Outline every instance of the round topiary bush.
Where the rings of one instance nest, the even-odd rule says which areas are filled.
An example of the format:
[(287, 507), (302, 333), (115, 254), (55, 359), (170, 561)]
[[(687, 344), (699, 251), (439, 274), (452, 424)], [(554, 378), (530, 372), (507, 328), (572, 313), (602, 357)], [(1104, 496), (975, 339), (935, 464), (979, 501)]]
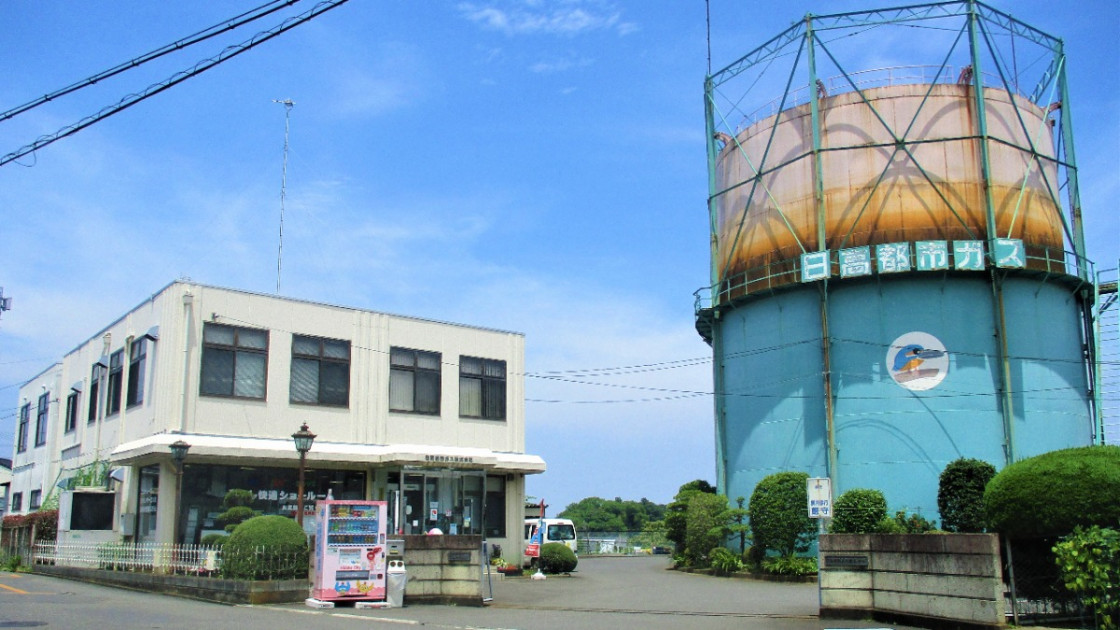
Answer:
[(942, 527), (945, 531), (961, 533), (979, 533), (985, 530), (983, 515), (983, 496), (986, 485), (997, 474), (993, 464), (977, 459), (960, 458), (948, 464), (940, 475), (937, 501), (942, 523)]
[(752, 493), (749, 505), (750, 525), (754, 538), (754, 544), (764, 549), (777, 551), (781, 556), (791, 556), (796, 552), (806, 552), (815, 537), (817, 525), (808, 515), (806, 507), (808, 502), (807, 481), (809, 477), (807, 473), (797, 472), (782, 472), (769, 475), (760, 481)]
[(850, 533), (857, 534), (876, 533), (881, 521), (886, 518), (887, 510), (887, 505), (883, 492), (873, 489), (854, 488), (845, 492), (838, 497), (833, 507), (833, 517), (830, 532), (835, 533)]
[(1120, 521), (1120, 477), (1120, 446), (1091, 446), (1050, 452), (1011, 464), (994, 476), (987, 486), (983, 496), (984, 515), (989, 528), (1002, 534), (1021, 538), (1069, 535), (1077, 526), (1113, 526)]
[(547, 543), (540, 548), (540, 567), (543, 572), (551, 574), (565, 573), (569, 573), (574, 570), (578, 563), (578, 559), (574, 552), (563, 543)]
[(223, 546), (222, 576), (227, 578), (250, 580), (272, 580), (306, 578), (309, 570), (309, 552), (307, 538), (299, 524), (290, 518), (278, 515), (271, 515), (251, 518), (237, 526)]
[(218, 533), (211, 533), (201, 537), (200, 544), (204, 546), (215, 547), (222, 547), (229, 537), (230, 536)]

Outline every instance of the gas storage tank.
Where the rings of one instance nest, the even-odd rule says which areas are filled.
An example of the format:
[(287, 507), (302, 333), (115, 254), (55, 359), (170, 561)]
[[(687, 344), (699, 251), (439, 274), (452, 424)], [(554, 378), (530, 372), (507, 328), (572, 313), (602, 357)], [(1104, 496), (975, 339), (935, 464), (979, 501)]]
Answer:
[[(758, 481), (771, 473), (792, 470), (832, 479), (834, 497), (853, 488), (879, 489), (886, 495), (890, 513), (903, 510), (937, 521), (937, 483), (944, 466), (961, 457), (982, 459), (1000, 468), (1015, 460), (1056, 449), (1090, 444), (1099, 439), (1099, 418), (1091, 397), (1092, 265), (1084, 256), (1070, 115), (1061, 42), (976, 2), (905, 7), (888, 16), (878, 12), (810, 17), (707, 79), (706, 86), (710, 187), (711, 285), (697, 291), (697, 330), (713, 348), (718, 487), (728, 497), (749, 497)], [(960, 34), (944, 46), (912, 46), (912, 50), (935, 50), (933, 62), (869, 69), (846, 63), (909, 21)], [(1027, 77), (1006, 64), (1013, 54), (989, 48), (1005, 38), (981, 36), (1007, 27), (1054, 57), (1048, 68)], [(753, 95), (775, 70), (788, 86), (784, 92)]]

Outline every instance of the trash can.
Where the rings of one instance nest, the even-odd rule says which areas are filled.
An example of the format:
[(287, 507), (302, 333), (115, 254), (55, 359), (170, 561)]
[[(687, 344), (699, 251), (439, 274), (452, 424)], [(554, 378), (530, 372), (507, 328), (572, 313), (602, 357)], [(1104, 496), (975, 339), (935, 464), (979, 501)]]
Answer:
[(391, 607), (403, 607), (404, 596), (407, 579), (407, 573), (403, 561), (399, 560), (390, 560), (387, 568), (386, 603)]

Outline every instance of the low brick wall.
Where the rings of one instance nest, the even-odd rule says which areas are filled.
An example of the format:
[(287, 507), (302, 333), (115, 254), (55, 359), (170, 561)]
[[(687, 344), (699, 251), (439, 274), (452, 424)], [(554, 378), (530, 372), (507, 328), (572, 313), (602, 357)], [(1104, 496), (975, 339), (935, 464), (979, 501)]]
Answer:
[(819, 538), (821, 565), (819, 569), (820, 613), (822, 618), (860, 618), (869, 616), (880, 621), (896, 621), (934, 628), (990, 629), (1007, 627), (998, 536), (990, 534), (870, 534), (827, 534)]
[(481, 536), (429, 536), (404, 536), (404, 559), (407, 576), (404, 604), (437, 603), (482, 606), (483, 602), (481, 575)]

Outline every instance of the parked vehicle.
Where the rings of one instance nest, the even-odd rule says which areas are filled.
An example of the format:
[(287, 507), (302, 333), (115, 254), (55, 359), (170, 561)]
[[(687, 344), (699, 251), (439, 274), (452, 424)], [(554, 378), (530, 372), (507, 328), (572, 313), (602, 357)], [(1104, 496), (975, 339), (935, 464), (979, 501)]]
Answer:
[[(559, 518), (526, 518), (524, 524), (524, 542), (527, 547), (543, 520), (544, 530), (541, 545), (558, 542), (563, 543), (571, 549), (573, 553), (577, 553), (577, 533), (572, 520)], [(535, 566), (537, 558), (524, 555), (522, 564), (526, 567)]]

